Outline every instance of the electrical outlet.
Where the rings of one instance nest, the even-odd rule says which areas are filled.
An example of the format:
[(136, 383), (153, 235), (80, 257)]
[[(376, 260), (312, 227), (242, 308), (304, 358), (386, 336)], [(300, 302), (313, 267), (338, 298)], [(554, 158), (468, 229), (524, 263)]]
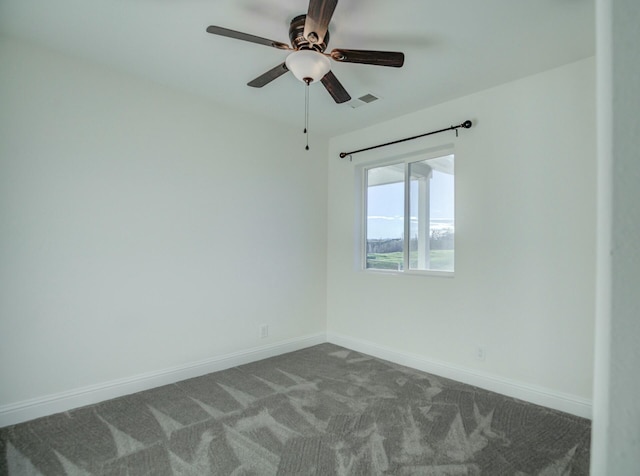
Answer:
[(267, 324), (264, 324), (260, 326), (260, 338), (263, 339), (267, 338), (269, 334), (269, 328)]
[(477, 346), (475, 350), (475, 357), (477, 361), (485, 361), (486, 357), (486, 349), (482, 346)]

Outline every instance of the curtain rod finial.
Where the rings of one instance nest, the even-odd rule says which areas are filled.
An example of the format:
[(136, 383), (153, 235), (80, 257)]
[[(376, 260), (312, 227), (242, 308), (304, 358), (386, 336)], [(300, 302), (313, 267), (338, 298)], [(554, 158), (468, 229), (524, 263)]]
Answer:
[(468, 120), (462, 124), (462, 127), (467, 128), (467, 129), (472, 127), (472, 121)]

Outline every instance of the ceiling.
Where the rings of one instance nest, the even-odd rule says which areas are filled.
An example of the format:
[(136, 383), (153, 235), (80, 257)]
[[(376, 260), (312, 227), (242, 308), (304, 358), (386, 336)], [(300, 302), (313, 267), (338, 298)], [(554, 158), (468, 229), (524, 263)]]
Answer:
[[(356, 108), (350, 103), (337, 105), (318, 82), (310, 89), (311, 129), (329, 135), (337, 135), (594, 55), (595, 51), (595, 17), (594, 0), (340, 0), (330, 25), (331, 38), (327, 50), (335, 48), (390, 50), (405, 52), (405, 65), (402, 69), (332, 62), (332, 70), (353, 98), (369, 93), (379, 97), (378, 101)], [(247, 87), (246, 83), (285, 60), (286, 51), (209, 34), (205, 32), (207, 25), (216, 25), (287, 43), (289, 22), (295, 16), (307, 12), (308, 0), (97, 0), (0, 0), (0, 34), (21, 39), (145, 78), (222, 103), (271, 122), (302, 127), (304, 118), (304, 85), (288, 73), (260, 89)], [(461, 121), (467, 114), (461, 111)]]

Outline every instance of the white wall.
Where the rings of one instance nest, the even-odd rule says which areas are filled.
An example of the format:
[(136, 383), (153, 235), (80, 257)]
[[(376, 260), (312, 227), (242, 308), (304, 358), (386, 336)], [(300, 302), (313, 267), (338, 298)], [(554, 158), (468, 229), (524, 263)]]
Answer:
[[(595, 60), (591, 58), (332, 139), (329, 154), (328, 297), (328, 333), (335, 341), (355, 343), (410, 356), (460, 371), (458, 375), (478, 374), (515, 385), (520, 385), (588, 405), (591, 397), (594, 327), (596, 180), (595, 127)], [(354, 264), (355, 222), (355, 166), (409, 150), (425, 149), (453, 143), (456, 156), (456, 269), (454, 278), (403, 276), (357, 271)], [(337, 158), (339, 153), (460, 123), (467, 119), (475, 121), (472, 130), (462, 130), (458, 139), (451, 132), (353, 156), (353, 162)], [(473, 354), (477, 345), (486, 347), (486, 361), (476, 361)]]
[[(595, 235), (594, 60), (589, 59), (331, 140), (329, 151), (318, 136), (310, 153), (305, 153), (298, 129), (289, 130), (176, 91), (14, 41), (0, 40), (0, 363), (0, 407), (192, 363), (323, 333), (367, 343), (474, 373), (586, 401), (591, 398)], [(456, 154), (457, 205), (456, 274), (454, 279), (372, 275), (354, 270), (354, 166), (392, 153), (453, 143)], [(353, 157), (353, 164), (337, 158), (338, 152), (443, 127), (469, 118), (476, 124), (457, 139), (451, 133)], [(485, 363), (473, 359), (477, 344), (488, 349)], [(269, 323), (271, 337), (260, 341), (257, 327)]]
[[(183, 93), (4, 38), (0, 43), (0, 347), (0, 406), (112, 381), (318, 333), (325, 331), (326, 169), (327, 140), (316, 136), (314, 150), (306, 153), (301, 132), (222, 108)], [(259, 324), (269, 324), (269, 339), (259, 339)]]
[(640, 335), (640, 296), (638, 292), (640, 281), (640, 187), (640, 119), (638, 115), (640, 100), (637, 90), (640, 79), (640, 65), (637, 60), (640, 53), (638, 26), (640, 22), (640, 4), (635, 0), (597, 0), (598, 26), (598, 151), (599, 173), (598, 246), (597, 327), (593, 433), (591, 459), (591, 473), (595, 476), (610, 476), (640, 474), (640, 382), (638, 375), (640, 364), (640, 347), (637, 340)]

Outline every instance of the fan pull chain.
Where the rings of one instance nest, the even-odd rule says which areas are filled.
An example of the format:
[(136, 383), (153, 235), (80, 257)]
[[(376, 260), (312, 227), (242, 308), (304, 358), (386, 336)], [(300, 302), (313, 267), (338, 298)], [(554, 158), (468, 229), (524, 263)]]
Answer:
[(309, 151), (309, 135), (308, 131), (309, 125), (309, 87), (311, 80), (306, 77), (304, 81), (306, 85), (305, 90), (305, 123), (304, 134), (306, 134), (306, 145), (305, 150)]

